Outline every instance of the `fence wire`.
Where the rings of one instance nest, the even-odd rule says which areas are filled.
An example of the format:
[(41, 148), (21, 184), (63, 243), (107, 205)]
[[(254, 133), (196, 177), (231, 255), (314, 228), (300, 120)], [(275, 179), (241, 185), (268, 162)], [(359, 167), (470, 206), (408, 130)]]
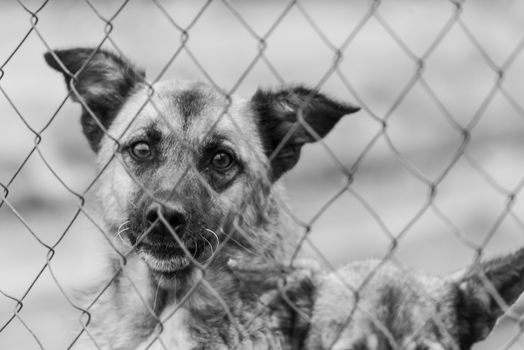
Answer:
[[(320, 5), (307, 1), (255, 2), (249, 5), (227, 0), (209, 0), (192, 3), (192, 13), (181, 20), (172, 3), (158, 0), (113, 2), (109, 5), (98, 1), (84, 0), (80, 11), (100, 24), (89, 37), (94, 51), (104, 48), (127, 58), (129, 47), (139, 45), (137, 38), (123, 40), (122, 32), (134, 27), (125, 21), (139, 21), (141, 26), (155, 26), (157, 21), (169, 24), (170, 32), (159, 30), (165, 59), (155, 61), (156, 74), (147, 77), (148, 97), (143, 107), (150, 103), (168, 126), (170, 122), (153, 100), (157, 82), (172, 77), (177, 61), (192, 66), (196, 76), (215, 87), (228, 102), (216, 123), (202, 133), (211, 133), (222, 118), (230, 118), (233, 95), (244, 92), (246, 84), (257, 84), (251, 76), (262, 66), (269, 78), (280, 85), (296, 82), (297, 74), (288, 74), (292, 67), (279, 67), (272, 44), (282, 35), (292, 35), (288, 46), (276, 45), (300, 70), (309, 70), (295, 51), (299, 46), (321, 48), (329, 64), (315, 67), (315, 74), (304, 74), (313, 90), (333, 90), (341, 100), (352, 101), (363, 109), (350, 127), (338, 140), (336, 127), (332, 139), (322, 140), (308, 124), (301, 125), (317, 140), (317, 157), (306, 160), (331, 168), (317, 185), (303, 185), (307, 176), (288, 177), (293, 201), (309, 215), (301, 215), (285, 207), (303, 233), (293, 253), (293, 259), (307, 251), (332, 271), (338, 263), (379, 256), (380, 262), (358, 287), (345, 286), (358, 295), (385, 265), (405, 260), (420, 261), (431, 255), (439, 270), (474, 267), (492, 246), (501, 253), (522, 245), (524, 217), (519, 196), (524, 185), (522, 147), (524, 119), (518, 72), (523, 69), (524, 27), (513, 29), (514, 36), (485, 41), (486, 32), (467, 16), (480, 8), (498, 18), (500, 9), (522, 9), (517, 3), (489, 4), (472, 1), (415, 2), (359, 1), (327, 1)], [(52, 113), (42, 115), (28, 106), (32, 100), (22, 98), (25, 89), (15, 88), (14, 80), (28, 81), (46, 91), (47, 81), (10, 67), (18, 61), (27, 62), (25, 49), (39, 43), (42, 52), (56, 50), (59, 32), (73, 30), (74, 23), (63, 17), (69, 5), (64, 1), (22, 1), (0, 5), (26, 22), (23, 33), (3, 31), (11, 46), (1, 45), (0, 84), (4, 145), (13, 150), (11, 155), (3, 151), (0, 173), (0, 235), (2, 250), (0, 289), (0, 348), (74, 348), (82, 337), (88, 337), (95, 348), (103, 348), (89, 328), (91, 312), (119, 276), (123, 275), (158, 326), (147, 348), (171, 348), (162, 340), (163, 326), (179, 309), (160, 315), (149, 304), (125, 269), (132, 250), (120, 252), (111, 239), (116, 233), (107, 231), (98, 213), (90, 208), (93, 189), (112, 161), (127, 166), (116, 153), (84, 184), (63, 175), (64, 168), (46, 143), (57, 137), (78, 138), (51, 129), (64, 122), (60, 114), (69, 114), (70, 98), (75, 96), (88, 111), (90, 107), (73, 85), (70, 94), (64, 94)], [(64, 260), (76, 258), (68, 251), (81, 230), (81, 222), (120, 254), (118, 272), (100, 288), (87, 305), (79, 304), (63, 274)], [(42, 165), (46, 173), (57, 181), (68, 208), (54, 218), (56, 212), (28, 215), (26, 203), (32, 203), (32, 176), (42, 188), (49, 186), (32, 173), (35, 161)], [(434, 82), (437, 75), (431, 68), (449, 63), (443, 57), (452, 57), (463, 48), (446, 46), (448, 37), (460, 34), (463, 45), (468, 45), (472, 66), (482, 65), (484, 81), (478, 81), (475, 70), (464, 63), (449, 74), (444, 87)], [(523, 349), (518, 311), (505, 320), (504, 328), (478, 348)], [(228, 36), (229, 21), (217, 28), (207, 25), (211, 11), (236, 21), (234, 30), (243, 32), (242, 42), (235, 43), (228, 53), (217, 53), (221, 46), (206, 37)], [(432, 28), (432, 35), (407, 41), (406, 33), (425, 29), (402, 26), (411, 12), (421, 11), (428, 17), (436, 7), (439, 14), (418, 23)], [(182, 306), (197, 288), (206, 288), (219, 302), (233, 324), (235, 313), (216, 289), (201, 277), (178, 302)], [(480, 200), (485, 190), (489, 193), (491, 207), (466, 223), (461, 206)], [(248, 57), (243, 68), (235, 67), (224, 89), (220, 67), (231, 69), (230, 55)], [(303, 44), (302, 33), (280, 31), (292, 17), (313, 32)], [(326, 29), (340, 7), (348, 11), (346, 24), (335, 32)], [(169, 230), (203, 276), (212, 261), (202, 263), (193, 258), (173, 229)], [(449, 232), (442, 247), (432, 247), (435, 236), (416, 235), (422, 230)], [(457, 171), (481, 185), (481, 189), (455, 186)], [(50, 293), (66, 314), (43, 307)], [(394, 83), (369, 73), (385, 71), (379, 63), (394, 71), (386, 79), (399, 78)], [(352, 217), (361, 224), (351, 225), (350, 214), (336, 206), (351, 201), (344, 210), (358, 209), (359, 214)], [(14, 255), (32, 262), (31, 268), (16, 266), (10, 260)], [(198, 40), (204, 40), (208, 56), (214, 56), (212, 68), (197, 44)], [(513, 152), (503, 155), (488, 142), (502, 143)], [(468, 91), (463, 90), (460, 73), (471, 72)], [(250, 10), (272, 18), (264, 28)], [(52, 320), (68, 326), (67, 332), (59, 332), (48, 325)], [(86, 42), (66, 35), (68, 41), (60, 44), (73, 47)], [(425, 123), (436, 124), (433, 135), (416, 128)], [(385, 50), (368, 52), (364, 49), (388, 41)], [(347, 67), (355, 64), (368, 74), (365, 78)], [(390, 332), (379, 320), (372, 321), (387, 337)], [(46, 196), (58, 187), (51, 184), (40, 207), (47, 207)], [(407, 111), (411, 99), (418, 99), (416, 111)], [(367, 234), (382, 242), (370, 248)], [(316, 165), (306, 165), (300, 171), (315, 173)], [(58, 30), (49, 25), (52, 20), (64, 21)], [(463, 100), (473, 111), (455, 108)], [(494, 49), (499, 40), (512, 49)], [(301, 196), (316, 203), (306, 209)], [(370, 253), (364, 253), (358, 242), (366, 242)], [(38, 315), (38, 305), (53, 315)], [(428, 316), (444, 328), (437, 314)], [(412, 253), (403, 255), (403, 247), (410, 245)], [(169, 227), (168, 220), (159, 213), (159, 220)], [(17, 197), (27, 184), (31, 191)], [(45, 258), (35, 265), (32, 255)], [(40, 114), (37, 124), (29, 113)], [(232, 214), (241, 217), (246, 213), (241, 209)], [(496, 23), (513, 25), (509, 18)], [(22, 123), (13, 132), (8, 131), (15, 123)], [(257, 313), (245, 324), (256, 323)], [(74, 328), (68, 320), (71, 316), (77, 321)], [(8, 143), (18, 138), (25, 140), (13, 145)], [(402, 56), (396, 76), (396, 59)], [(320, 54), (311, 50), (307, 53), (320, 58)], [(369, 89), (379, 97), (369, 98)], [(504, 113), (515, 115), (509, 122)], [(113, 136), (116, 148), (121, 139)], [(448, 139), (443, 147), (438, 138)], [(129, 177), (139, 182), (128, 168)], [(189, 165), (183, 174), (195, 170)], [(338, 222), (325, 224), (335, 216)], [(481, 235), (469, 232), (481, 228)], [(380, 52), (385, 56), (367, 58)], [(417, 141), (406, 147), (409, 138)], [(140, 185), (146, 193), (155, 192)], [(497, 121), (488, 122), (494, 113)], [(347, 322), (359, 308), (358, 303)], [(419, 193), (415, 201), (411, 192)]]

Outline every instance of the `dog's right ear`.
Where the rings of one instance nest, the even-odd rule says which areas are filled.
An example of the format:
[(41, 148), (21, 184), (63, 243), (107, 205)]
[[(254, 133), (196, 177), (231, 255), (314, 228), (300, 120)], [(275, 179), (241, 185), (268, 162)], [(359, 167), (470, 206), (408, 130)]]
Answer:
[(257, 121), (265, 152), (271, 162), (271, 172), (270, 177), (272, 181), (276, 181), (296, 164), (300, 156), (301, 149), (304, 144), (315, 142), (326, 136), (343, 116), (357, 111), (361, 108), (348, 104), (338, 102), (317, 91), (300, 86), (273, 91), (258, 90), (251, 100), (251, 105), (257, 116)]
[(44, 57), (49, 66), (63, 74), (66, 83), (73, 99), (82, 104), (81, 125), (91, 147), (94, 151), (98, 151), (103, 134), (111, 124), (113, 120), (127, 98), (131, 94), (138, 84), (144, 81), (145, 73), (135, 67), (126, 60), (112, 53), (101, 49), (83, 48), (67, 49), (47, 52)]
[(511, 306), (524, 291), (524, 248), (513, 254), (481, 263), (477, 268), (458, 280), (459, 296), (456, 304), (458, 317), (461, 348), (469, 349), (472, 344), (486, 338), (491, 331), (497, 319), (506, 311), (505, 306)]

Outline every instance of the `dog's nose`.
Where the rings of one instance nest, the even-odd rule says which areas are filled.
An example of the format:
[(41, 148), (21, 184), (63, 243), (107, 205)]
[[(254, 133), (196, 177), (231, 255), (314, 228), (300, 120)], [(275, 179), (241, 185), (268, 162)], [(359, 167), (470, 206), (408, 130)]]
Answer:
[[(164, 222), (163, 218), (173, 229), (175, 229), (185, 225), (187, 220), (186, 218), (187, 216), (185, 211), (181, 208), (174, 206), (167, 206), (161, 205), (157, 203), (152, 203), (149, 207), (146, 212), (146, 220), (151, 224), (156, 222), (160, 223)], [(162, 218), (160, 218), (161, 214)]]

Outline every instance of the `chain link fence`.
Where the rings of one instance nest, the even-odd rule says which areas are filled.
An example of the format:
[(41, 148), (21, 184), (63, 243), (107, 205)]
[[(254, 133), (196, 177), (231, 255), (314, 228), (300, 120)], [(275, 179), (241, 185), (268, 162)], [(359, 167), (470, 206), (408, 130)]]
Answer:
[[(301, 253), (316, 258), (330, 269), (346, 262), (373, 257), (443, 274), (470, 266), (478, 258), (507, 252), (524, 245), (524, 208), (520, 195), (524, 182), (524, 85), (524, 4), (518, 1), (338, 1), (154, 1), (20, 1), (0, 4), (0, 231), (0, 349), (66, 349), (74, 346), (88, 323), (89, 307), (77, 305), (74, 294), (98, 278), (103, 253), (99, 243), (114, 233), (106, 232), (93, 198), (93, 185), (100, 175), (94, 171), (94, 159), (80, 129), (78, 105), (72, 104), (60, 78), (45, 65), (42, 53), (57, 48), (84, 46), (105, 48), (129, 58), (148, 70), (149, 84), (168, 78), (200, 80), (222, 89), (228, 98), (232, 93), (250, 97), (258, 86), (276, 86), (302, 82), (344, 101), (354, 101), (363, 111), (344, 118), (324, 142), (305, 148), (298, 166), (282, 179), (288, 188), (291, 212), (304, 233)], [(475, 349), (523, 349), (519, 304), (513, 316), (504, 318), (492, 336)]]

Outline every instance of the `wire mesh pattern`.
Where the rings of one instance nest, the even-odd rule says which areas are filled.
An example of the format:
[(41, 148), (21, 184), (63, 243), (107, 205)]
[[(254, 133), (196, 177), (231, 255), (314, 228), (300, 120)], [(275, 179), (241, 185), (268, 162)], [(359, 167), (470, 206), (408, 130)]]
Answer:
[[(334, 39), (325, 30), (327, 17), (317, 16), (318, 6), (308, 1), (284, 1), (271, 4), (271, 23), (265, 27), (250, 21), (253, 17), (239, 1), (207, 0), (193, 4), (190, 18), (179, 19), (168, 1), (151, 0), (138, 3), (155, 11), (154, 21), (163, 21), (170, 26), (169, 54), (157, 67), (157, 73), (148, 77), (148, 97), (155, 96), (155, 83), (170, 76), (174, 65), (181, 60), (187, 61), (202, 79), (220, 91), (226, 99), (240, 92), (255, 70), (262, 66), (276, 83), (285, 84), (295, 80), (272, 59), (272, 42), (278, 40), (279, 30), (291, 16), (299, 17), (321, 47), (329, 62), (325, 69), (316, 67), (318, 73), (314, 81), (307, 81), (315, 90), (324, 90), (335, 78), (339, 96), (362, 107), (360, 119), (366, 121), (358, 145), (350, 156), (317, 136), (307, 124), (303, 126), (320, 141), (316, 146), (320, 155), (337, 174), (328, 176), (330, 196), (323, 195), (305, 221), (292, 214), (303, 233), (295, 255), (307, 248), (331, 270), (342, 259), (330, 259), (319, 245), (315, 233), (322, 230), (322, 222), (333, 211), (338, 214), (337, 203), (350, 199), (368, 221), (362, 228), (373, 228), (385, 245), (384, 251), (379, 253), (381, 262), (399, 263), (399, 252), (412, 236), (429, 225), (450, 233), (449, 250), (464, 255), (458, 268), (471, 261), (467, 268), (479, 262), (492, 243), (509, 228), (513, 231), (512, 242), (499, 249), (504, 252), (522, 244), (515, 243), (524, 233), (524, 216), (519, 198), (524, 182), (521, 134), (524, 129), (524, 112), (516, 73), (523, 67), (524, 28), (508, 46), (512, 48), (491, 53), (491, 47), (468, 21), (468, 7), (480, 6), (472, 1), (449, 1), (428, 5), (403, 2), (394, 6), (385, 1), (353, 1), (346, 5), (355, 9)], [(46, 10), (54, 6), (66, 6), (65, 2), (43, 1), (26, 2), (18, 0), (15, 5), (28, 22), (16, 45), (0, 55), (0, 98), (8, 111), (2, 118), (2, 125), (8, 129), (11, 123), (23, 123), (23, 136), (31, 138), (29, 151), (15, 152), (16, 158), (0, 175), (0, 214), (11, 223), (6, 232), (0, 223), (1, 236), (29, 235), (45, 258), (36, 271), (27, 271), (21, 287), (12, 287), (7, 279), (0, 280), (1, 317), (0, 322), (0, 340), (11, 332), (31, 341), (20, 342), (39, 349), (53, 348), (45, 329), (34, 324), (47, 322), (33, 317), (27, 321), (24, 311), (42, 280), (50, 277), (55, 287), (52, 292), (67, 303), (79, 325), (74, 335), (54, 336), (64, 348), (74, 348), (80, 336), (87, 336), (96, 344), (96, 336), (89, 333), (90, 309), (99, 301), (97, 296), (90, 305), (79, 305), (55, 268), (66, 241), (73, 235), (79, 221), (96, 231), (96, 235), (110, 244), (114, 232), (107, 232), (100, 220), (88, 206), (93, 189), (105, 169), (91, 177), (83, 186), (71, 185), (44, 144), (51, 136), (49, 129), (61, 122), (60, 114), (67, 108), (71, 95), (81, 98), (77, 91), (64, 95), (52, 114), (44, 116), (45, 123), (38, 127), (27, 116), (19, 102), (18, 94), (7, 81), (12, 63), (23, 59), (24, 47), (37, 40), (48, 52), (56, 48), (53, 37), (41, 22)], [(230, 78), (226, 90), (214, 75), (220, 65), (209, 68), (200, 50), (192, 46), (193, 39), (198, 40), (209, 13), (217, 8), (234, 20), (244, 39), (235, 50), (257, 47), (241, 70)], [(74, 211), (68, 213), (66, 222), (55, 225), (52, 239), (42, 237), (38, 219), (26, 217), (16, 196), (35, 160), (43, 163), (46, 172), (58, 182)], [(358, 40), (371, 40), (378, 34), (402, 61), (399, 82), (388, 86), (388, 95), (378, 107), (359, 84), (358, 72), (348, 73), (347, 65), (353, 64), (353, 46), (365, 57)], [(455, 109), (463, 91), (456, 71), (451, 73), (444, 91), (441, 84), (434, 83), (435, 74), (431, 69), (442, 60), (441, 55), (453, 56), (454, 52), (446, 44), (446, 40), (458, 32), (474, 56), (472, 66), (482, 66), (484, 80), (480, 83), (473, 79), (469, 83), (473, 92), (473, 112)], [(447, 195), (457, 189), (451, 185), (458, 168), (465, 168), (484, 191), (488, 191), (496, 204), (473, 228), (483, 228), (481, 237), (471, 235), (457, 214), (449, 209), (449, 201), (457, 200), (462, 205), (461, 197), (475, 194), (477, 189)], [(121, 19), (137, 2), (123, 1), (108, 6), (92, 0), (83, 0), (82, 12), (94, 17), (104, 31), (97, 30), (98, 42), (91, 42), (96, 49), (107, 48), (125, 57), (129, 43), (121, 44), (117, 33)], [(362, 178), (372, 173), (372, 162), (378, 159), (392, 165), (388, 168), (403, 179), (397, 186), (395, 203), (403, 203), (403, 189), (423, 193), (405, 209), (397, 213), (401, 218), (394, 220), (384, 214), (380, 189), (369, 195), (369, 185)], [(390, 13), (425, 6), (440, 6), (439, 15), (429, 21), (434, 28), (430, 39), (425, 37), (414, 45), (403, 37), (406, 31)], [(520, 317), (516, 313), (509, 315), (512, 330), (504, 329), (503, 338), (496, 346), (501, 349), (522, 349)], [(475, 142), (497, 133), (514, 151), (509, 155), (499, 154), (484, 143), (479, 147)], [(412, 147), (423, 149), (419, 157), (406, 145), (401, 128), (417, 133), (417, 125), (428, 122), (430, 131), (412, 136), (421, 142)], [(489, 164), (483, 160), (484, 151), (506, 159), (514, 168), (497, 168), (500, 163)], [(414, 114), (423, 119), (402, 119), (411, 98), (423, 100)], [(498, 114), (499, 121), (487, 122), (494, 113), (492, 109), (502, 104), (498, 110), (516, 117), (509, 120)], [(368, 66), (365, 72), (384, 71), (379, 67), (369, 67), (390, 57), (384, 56), (377, 61), (357, 62)], [(439, 136), (451, 141), (440, 150), (431, 150)], [(20, 246), (4, 238), (2, 250), (16, 251)], [(367, 76), (368, 84), (383, 84), (381, 77)], [(331, 15), (330, 6), (338, 7), (340, 2), (325, 2), (324, 8)], [(356, 144), (345, 138), (340, 144), (342, 150)], [(205, 272), (207, 265), (193, 260), (193, 264)], [(150, 311), (160, 325), (167, 321)], [(354, 251), (360, 249), (356, 238), (351, 240)], [(440, 255), (441, 263), (448, 267), (447, 257)], [(121, 269), (126, 265), (126, 254), (122, 254)], [(45, 85), (46, 81), (34, 78), (33, 83)], [(78, 46), (73, 37), (69, 38), (70, 46)], [(496, 131), (485, 131), (494, 125), (500, 126)], [(212, 56), (215, 43), (208, 43)], [(228, 105), (221, 117), (228, 118)], [(354, 259), (348, 250), (346, 261)], [(155, 338), (162, 348), (170, 348)], [(374, 178), (382, 181), (385, 174)], [(292, 46), (287, 55), (294, 55)], [(377, 150), (387, 150), (377, 156)], [(292, 33), (299, 40), (300, 33)], [(489, 342), (486, 348), (495, 348)], [(472, 67), (459, 67), (465, 71)]]

